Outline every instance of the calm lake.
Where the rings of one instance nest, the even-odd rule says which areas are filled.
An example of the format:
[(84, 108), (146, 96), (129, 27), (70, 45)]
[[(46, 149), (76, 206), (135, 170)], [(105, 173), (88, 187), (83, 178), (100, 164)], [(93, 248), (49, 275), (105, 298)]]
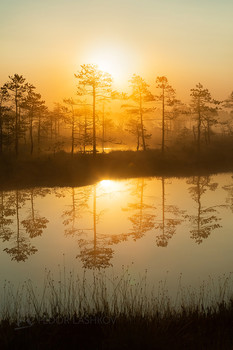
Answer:
[(37, 188), (0, 192), (0, 234), (1, 250), (0, 261), (1, 267), (0, 278), (2, 285), (6, 279), (17, 285), (25, 280), (30, 279), (37, 285), (43, 284), (45, 269), (56, 272), (62, 266), (69, 270), (79, 271), (98, 269), (110, 274), (121, 274), (123, 269), (128, 269), (133, 283), (147, 272), (148, 281), (155, 284), (166, 279), (171, 293), (176, 293), (179, 277), (182, 272), (182, 284), (195, 287), (210, 276), (214, 279), (233, 271), (233, 231), (233, 183), (232, 174), (219, 174), (211, 176), (197, 176), (186, 178), (141, 178), (122, 180), (103, 180), (94, 185), (74, 188)]

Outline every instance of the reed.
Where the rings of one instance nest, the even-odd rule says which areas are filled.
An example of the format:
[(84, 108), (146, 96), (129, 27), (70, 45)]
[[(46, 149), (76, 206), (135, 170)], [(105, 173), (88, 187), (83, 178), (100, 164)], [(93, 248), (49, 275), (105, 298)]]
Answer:
[(134, 281), (127, 268), (122, 269), (122, 275), (116, 276), (100, 271), (84, 271), (82, 276), (71, 271), (67, 272), (65, 268), (60, 268), (56, 277), (49, 271), (45, 271), (44, 285), (40, 287), (34, 285), (31, 280), (26, 281), (16, 288), (12, 283), (5, 282), (2, 294), (1, 303), (0, 341), (1, 349), (10, 348), (9, 344), (13, 343), (16, 349), (21, 341), (30, 343), (31, 348), (46, 349), (57, 344), (61, 348), (69, 343), (67, 332), (72, 339), (71, 348), (90, 349), (120, 349), (122, 342), (126, 344), (124, 348), (129, 349), (153, 348), (164, 349), (168, 348), (213, 349), (230, 349), (233, 343), (232, 333), (233, 319), (233, 293), (232, 274), (224, 275), (215, 280), (209, 277), (208, 281), (204, 281), (198, 289), (193, 289), (182, 284), (182, 277), (178, 282), (177, 296), (173, 299), (169, 294), (166, 282), (162, 281), (152, 286), (148, 284), (146, 272), (138, 281)]

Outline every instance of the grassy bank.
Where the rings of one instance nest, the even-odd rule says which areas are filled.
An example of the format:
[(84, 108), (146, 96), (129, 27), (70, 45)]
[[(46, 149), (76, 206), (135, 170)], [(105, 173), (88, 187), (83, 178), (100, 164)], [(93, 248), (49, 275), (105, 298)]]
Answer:
[(71, 274), (67, 277), (56, 280), (48, 273), (46, 277), (44, 289), (40, 295), (30, 281), (26, 282), (16, 290), (9, 284), (5, 285), (4, 302), (1, 311), (0, 336), (0, 349), (128, 349), (233, 349), (233, 315), (232, 282), (230, 276), (222, 278), (214, 292), (212, 280), (200, 287), (200, 290), (192, 291), (182, 288), (176, 301), (169, 298), (165, 285), (161, 284), (157, 294), (153, 288), (148, 294), (148, 288), (145, 277), (136, 284), (132, 284), (131, 276), (127, 273), (109, 280), (106, 275), (98, 272), (93, 274), (92, 282), (88, 282), (85, 274), (80, 278)]
[(199, 174), (201, 175), (222, 172), (233, 171), (233, 151), (219, 144), (204, 149), (198, 159), (195, 149), (191, 147), (187, 147), (182, 149), (173, 147), (163, 157), (160, 150), (150, 150), (145, 152), (123, 151), (118, 151), (105, 154), (97, 154), (95, 158), (91, 155), (75, 154), (72, 158), (70, 154), (63, 152), (54, 155), (44, 155), (40, 157), (21, 157), (17, 159), (13, 156), (5, 156), (0, 158), (0, 187), (12, 189), (17, 187), (21, 188), (33, 186), (76, 186), (90, 184), (104, 178), (124, 178), (146, 176), (187, 176)]

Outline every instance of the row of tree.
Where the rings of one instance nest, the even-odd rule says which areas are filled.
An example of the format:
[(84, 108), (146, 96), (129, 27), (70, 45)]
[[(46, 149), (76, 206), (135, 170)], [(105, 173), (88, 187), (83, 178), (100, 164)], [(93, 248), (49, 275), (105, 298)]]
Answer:
[[(175, 92), (165, 76), (157, 77), (156, 86), (158, 93), (154, 94), (150, 91), (149, 86), (142, 77), (135, 75), (129, 80), (131, 92), (125, 93), (113, 90), (111, 75), (98, 69), (98, 65), (82, 65), (79, 73), (74, 75), (77, 80), (77, 98), (64, 99), (62, 104), (56, 103), (52, 112), (48, 109), (34, 85), (28, 83), (22, 75), (9, 76), (9, 80), (0, 89), (0, 154), (14, 151), (18, 157), (20, 144), (21, 150), (29, 148), (32, 155), (35, 151), (35, 144), (39, 155), (42, 151), (70, 150), (73, 156), (75, 149), (84, 153), (91, 152), (96, 155), (98, 145), (104, 153), (107, 143), (129, 146), (127, 132), (132, 136), (131, 142), (136, 142), (136, 149), (146, 151), (148, 147), (148, 141), (156, 137), (152, 147), (160, 147), (163, 154), (170, 141), (183, 140), (188, 134), (190, 143), (191, 136), (197, 147), (198, 154), (200, 154), (202, 142), (210, 143), (214, 128), (216, 133), (222, 132), (232, 135), (233, 92), (225, 101), (219, 101), (212, 99), (210, 92), (199, 83), (191, 91), (191, 105), (186, 105), (176, 98)], [(173, 132), (173, 137), (167, 138)]]

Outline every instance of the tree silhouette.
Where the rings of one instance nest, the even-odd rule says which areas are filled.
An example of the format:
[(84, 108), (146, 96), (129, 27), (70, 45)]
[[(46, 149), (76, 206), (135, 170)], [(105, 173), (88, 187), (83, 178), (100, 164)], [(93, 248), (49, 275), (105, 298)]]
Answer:
[(93, 112), (92, 116), (93, 120), (93, 155), (95, 156), (97, 151), (96, 148), (96, 101), (99, 97), (101, 98), (105, 97), (109, 95), (111, 91), (112, 78), (111, 75), (100, 70), (99, 70), (97, 65), (88, 64), (81, 65), (81, 69), (77, 75), (74, 76), (78, 79), (78, 94), (90, 94), (93, 100), (92, 102)]
[[(38, 139), (40, 139), (40, 114), (41, 110), (43, 110), (45, 102), (41, 100), (41, 95), (38, 93), (34, 92), (35, 88), (32, 84), (27, 84), (27, 89), (26, 87), (27, 94), (22, 103), (22, 108), (26, 109), (28, 111), (29, 125), (30, 145), (30, 152), (32, 156), (34, 148), (33, 130), (35, 123), (35, 119), (37, 114), (39, 114), (38, 127)], [(38, 145), (40, 141), (41, 140), (38, 140)]]
[(25, 79), (22, 75), (14, 74), (14, 76), (9, 76), (10, 81), (6, 83), (5, 86), (15, 105), (15, 121), (14, 125), (15, 151), (17, 157), (19, 152), (18, 148), (19, 146), (20, 128), (20, 105), (22, 102), (27, 86), (25, 83)]
[(190, 230), (191, 238), (195, 240), (195, 242), (199, 244), (210, 235), (213, 230), (222, 226), (218, 223), (221, 219), (216, 216), (217, 211), (214, 206), (204, 207), (201, 202), (203, 196), (207, 190), (215, 191), (218, 186), (218, 183), (211, 183), (211, 179), (210, 176), (195, 176), (191, 179), (187, 180), (187, 183), (193, 185), (193, 186), (188, 189), (194, 201), (198, 204), (197, 209), (197, 215), (186, 215), (191, 224), (193, 228)]
[(229, 110), (232, 115), (233, 111), (233, 91), (232, 91), (229, 97), (224, 101), (223, 102), (223, 107), (224, 107)]
[(114, 140), (113, 138), (108, 135), (110, 130), (114, 128), (114, 124), (111, 118), (108, 117), (110, 113), (107, 111), (106, 110), (106, 106), (109, 101), (110, 101), (109, 98), (103, 98), (99, 101), (102, 102), (102, 111), (98, 114), (100, 114), (101, 122), (100, 120), (101, 128), (101, 136), (100, 138), (102, 146), (102, 153), (105, 153), (105, 146), (106, 142), (113, 142)]
[(159, 88), (161, 90), (161, 94), (158, 96), (157, 97), (162, 103), (162, 142), (161, 146), (162, 154), (164, 154), (165, 142), (165, 106), (169, 106), (173, 105), (175, 97), (175, 91), (172, 87), (172, 86), (168, 84), (168, 79), (164, 76), (158, 76), (156, 79), (157, 88)]
[(41, 105), (38, 110), (38, 112), (36, 116), (36, 120), (35, 122), (37, 129), (37, 151), (38, 155), (40, 154), (41, 150), (42, 143), (41, 142), (42, 136), (47, 134), (47, 125), (46, 118), (48, 115), (48, 109), (45, 105), (41, 103)]
[(75, 142), (75, 135), (77, 131), (78, 124), (77, 115), (75, 112), (74, 106), (78, 104), (71, 98), (69, 99), (65, 99), (63, 100), (65, 104), (69, 107), (66, 111), (65, 123), (69, 125), (71, 128), (71, 154), (73, 157), (74, 152)]
[(137, 127), (141, 129), (139, 130), (141, 131), (137, 130), (138, 140), (140, 135), (142, 139), (142, 142), (143, 150), (146, 151), (146, 138), (148, 138), (152, 135), (146, 135), (146, 129), (145, 129), (143, 116), (146, 111), (146, 110), (143, 105), (145, 102), (149, 102), (154, 100), (153, 96), (149, 90), (148, 87), (150, 86), (139, 76), (134, 74), (130, 80), (129, 81), (132, 89), (132, 93), (130, 96), (131, 99), (136, 102), (136, 109), (131, 107), (131, 112), (136, 113), (138, 117), (137, 118)]
[(210, 126), (216, 123), (215, 119), (212, 118), (211, 114), (216, 113), (216, 108), (211, 108), (211, 104), (218, 104), (218, 102), (214, 100), (212, 100), (211, 95), (208, 89), (204, 89), (203, 85), (199, 83), (195, 86), (197, 87), (193, 89), (191, 89), (191, 93), (190, 95), (192, 99), (191, 106), (193, 112), (196, 117), (197, 121), (197, 150), (198, 156), (200, 156), (201, 146), (201, 129), (202, 123), (206, 122), (207, 124), (208, 135), (208, 139), (210, 142)]
[(6, 86), (5, 85), (0, 88), (0, 155), (2, 154), (3, 148), (3, 144), (4, 134), (3, 130), (4, 124), (4, 117), (5, 113), (10, 109), (8, 107), (4, 105), (9, 98), (9, 94)]

